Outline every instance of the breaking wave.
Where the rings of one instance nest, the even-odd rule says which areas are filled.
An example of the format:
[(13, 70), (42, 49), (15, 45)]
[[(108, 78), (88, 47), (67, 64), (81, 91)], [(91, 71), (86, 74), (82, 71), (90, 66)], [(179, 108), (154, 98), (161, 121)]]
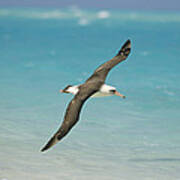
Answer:
[(142, 12), (120, 11), (115, 11), (109, 10), (111, 11), (103, 10), (91, 10), (81, 9), (77, 7), (71, 7), (73, 8), (65, 9), (30, 9), (3, 9), (5, 8), (0, 9), (0, 18), (3, 17), (14, 17), (19, 18), (40, 19), (55, 19), (59, 20), (64, 19), (77, 19), (79, 25), (88, 25), (90, 22), (103, 20), (106, 19), (114, 20), (118, 20), (118, 22), (128, 21), (143, 22), (180, 22), (180, 13), (174, 12), (160, 12), (162, 13), (155, 12), (157, 13), (151, 12)]

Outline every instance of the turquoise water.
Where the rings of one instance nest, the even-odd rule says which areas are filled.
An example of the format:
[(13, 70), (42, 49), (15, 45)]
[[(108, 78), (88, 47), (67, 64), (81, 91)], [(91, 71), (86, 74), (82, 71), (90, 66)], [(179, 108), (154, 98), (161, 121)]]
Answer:
[[(180, 106), (180, 63), (179, 59), (180, 53), (180, 13), (164, 12), (144, 12), (88, 10), (74, 8), (62, 10), (54, 9), (0, 9), (0, 98), (0, 180), (51, 180), (61, 179), (70, 180), (75, 179), (132, 180), (160, 180), (171, 180), (180, 179), (180, 116), (179, 112)], [(58, 90), (69, 84), (79, 84), (86, 80), (96, 67), (116, 54), (120, 47), (129, 37), (132, 41), (132, 51), (127, 61), (114, 68), (107, 79), (107, 83), (114, 86), (128, 98), (124, 99), (113, 97), (100, 98), (89, 100), (84, 106), (79, 123), (73, 129), (62, 141), (46, 153), (41, 153), (40, 150), (50, 137), (57, 129), (63, 119), (66, 107), (72, 96), (60, 94)]]

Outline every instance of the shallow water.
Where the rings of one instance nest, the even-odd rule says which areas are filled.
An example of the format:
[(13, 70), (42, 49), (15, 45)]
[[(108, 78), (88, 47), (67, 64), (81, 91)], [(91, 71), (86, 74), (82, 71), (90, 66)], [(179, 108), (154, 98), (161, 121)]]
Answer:
[[(167, 180), (180, 179), (180, 132), (180, 117), (179, 113), (180, 105), (180, 63), (179, 59), (180, 53), (180, 13), (136, 12), (123, 12), (113, 11), (105, 12), (103, 17), (103, 11), (97, 10), (91, 11), (74, 8), (72, 9), (60, 10), (48, 9), (44, 10), (36, 9), (0, 9), (0, 57), (0, 93), (1, 97), (0, 108), (0, 180), (26, 180), (87, 179), (123, 179), (127, 180), (136, 179), (150, 180), (159, 179)], [(64, 140), (46, 153), (41, 153), (40, 150), (49, 137), (56, 131), (63, 118), (66, 107), (72, 96), (59, 94), (58, 90), (69, 84), (78, 84), (86, 80), (96, 67), (116, 54), (120, 47), (129, 37), (132, 41), (132, 52), (128, 60), (114, 69), (107, 78), (107, 83), (114, 86), (127, 97), (125, 100), (114, 97), (99, 98), (90, 100), (84, 106), (79, 122)]]

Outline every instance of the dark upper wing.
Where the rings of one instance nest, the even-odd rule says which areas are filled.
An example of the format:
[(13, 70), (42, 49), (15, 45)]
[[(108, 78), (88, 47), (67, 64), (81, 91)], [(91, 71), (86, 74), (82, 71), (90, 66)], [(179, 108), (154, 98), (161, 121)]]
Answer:
[(95, 70), (93, 74), (86, 82), (91, 81), (98, 78), (99, 79), (104, 82), (109, 71), (115, 66), (126, 59), (128, 56), (130, 52), (131, 48), (131, 41), (129, 40), (127, 40), (122, 47), (116, 56), (110, 60), (101, 65)]
[(54, 135), (43, 148), (41, 151), (44, 151), (48, 149), (52, 146), (54, 145), (64, 137), (71, 129), (77, 122), (79, 120), (79, 116), (82, 106), (87, 99), (98, 90), (91, 88), (87, 88), (87, 84), (84, 84), (84, 86), (82, 85), (78, 94), (72, 99), (67, 108), (63, 123), (62, 124), (58, 130)]

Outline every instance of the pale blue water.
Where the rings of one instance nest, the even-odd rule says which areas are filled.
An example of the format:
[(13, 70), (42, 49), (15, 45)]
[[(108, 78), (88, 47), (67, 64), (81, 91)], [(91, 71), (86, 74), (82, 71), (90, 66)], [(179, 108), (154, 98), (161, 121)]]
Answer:
[[(64, 10), (48, 9), (44, 10), (36, 9), (0, 9), (0, 147), (0, 180), (53, 180), (62, 179), (69, 180), (100, 179), (107, 180), (111, 179), (116, 180), (142, 180), (171, 180), (180, 179), (180, 59), (180, 13), (164, 12), (151, 12), (147, 13), (143, 12), (117, 11), (102, 12), (98, 10), (90, 11), (73, 8)], [(113, 70), (107, 80), (107, 84), (113, 85), (123, 94), (127, 96), (125, 100), (115, 97), (110, 97), (89, 100), (83, 108), (80, 121), (66, 138), (45, 154), (39, 151), (57, 129), (61, 122), (67, 105), (72, 96), (59, 94), (58, 90), (69, 84), (78, 84), (86, 80), (96, 67), (116, 54), (120, 47), (129, 37), (132, 41), (132, 52), (127, 61), (121, 64)]]

